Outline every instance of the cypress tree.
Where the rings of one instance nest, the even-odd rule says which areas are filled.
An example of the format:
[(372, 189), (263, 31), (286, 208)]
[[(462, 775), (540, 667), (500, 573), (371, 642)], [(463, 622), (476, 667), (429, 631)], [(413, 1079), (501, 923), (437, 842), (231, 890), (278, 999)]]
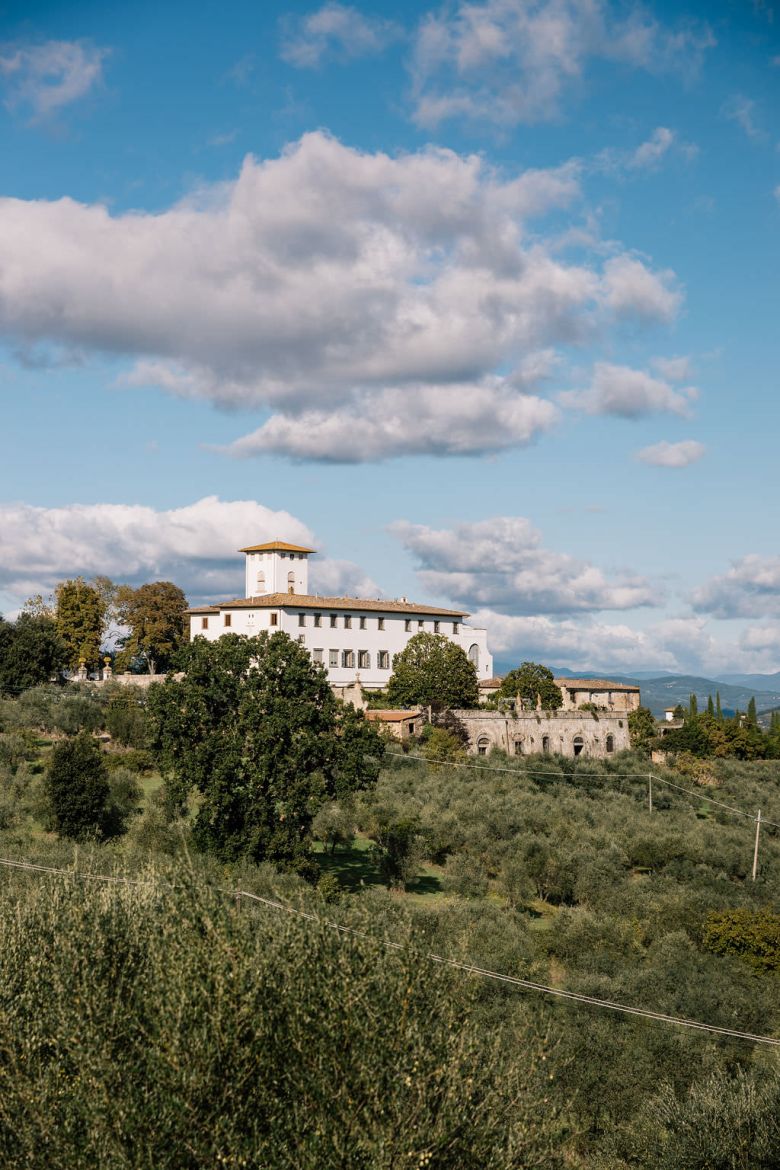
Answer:
[(757, 726), (757, 714), (755, 697), (751, 696), (748, 704), (747, 713), (747, 722), (753, 726)]
[(698, 708), (697, 697), (695, 693), (691, 693), (689, 697), (689, 717), (695, 717), (698, 713)]
[(723, 723), (723, 715), (722, 711), (720, 695), (719, 690), (716, 694), (716, 718), (718, 722)]
[(707, 712), (708, 716), (714, 717), (715, 711), (712, 695), (708, 695), (707, 708)]

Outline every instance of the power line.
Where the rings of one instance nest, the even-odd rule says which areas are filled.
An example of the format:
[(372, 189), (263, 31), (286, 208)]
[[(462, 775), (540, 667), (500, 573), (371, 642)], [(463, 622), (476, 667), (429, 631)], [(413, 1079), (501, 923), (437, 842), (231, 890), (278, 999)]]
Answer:
[[(632, 779), (645, 781), (649, 779), (676, 789), (700, 801), (706, 801), (739, 815), (744, 816), (754, 822), (757, 816), (696, 791), (681, 786), (654, 773), (607, 773), (606, 779)], [(555, 773), (550, 771), (505, 767), (494, 765), (473, 764), (461, 761), (442, 762), (445, 766), (492, 772), (499, 772), (519, 776), (534, 776), (555, 777)], [(401, 760), (412, 759), (435, 765), (439, 763), (419, 754), (409, 753), (387, 752), (389, 757)], [(761, 824), (780, 829), (780, 825), (761, 817)]]
[[(588, 1005), (620, 1014), (633, 1016), (726, 1038), (740, 1040), (780, 1048), (780, 1038), (746, 1032), (600, 998), (497, 972), (430, 952), (423, 952), (390, 939), (380, 938), (319, 916), (243, 890), (229, 890), (217, 886), (218, 892), (234, 898), (243, 898), (329, 928), (341, 933), (399, 951), (409, 950), (420, 958), (469, 974), (571, 1002)], [(61, 869), (13, 859), (0, 858), (0, 865), (32, 873), (45, 874), (134, 886), (147, 886), (155, 884), (121, 877)]]

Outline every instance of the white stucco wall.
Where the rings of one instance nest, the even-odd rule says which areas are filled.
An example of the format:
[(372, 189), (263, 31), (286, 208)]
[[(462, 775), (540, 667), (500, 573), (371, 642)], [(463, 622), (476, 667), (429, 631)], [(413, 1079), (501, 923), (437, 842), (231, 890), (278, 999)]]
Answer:
[(308, 554), (274, 551), (267, 551), (246, 553), (245, 576), (245, 597), (249, 598), (263, 594), (292, 592), (305, 595), (308, 591)]
[[(361, 610), (357, 600), (353, 610), (295, 607), (295, 598), (291, 595), (289, 604), (279, 608), (223, 608), (217, 613), (191, 615), (191, 637), (202, 636), (212, 641), (227, 633), (253, 636), (263, 631), (281, 630), (302, 643), (316, 661), (319, 650), (331, 684), (346, 686), (358, 679), (363, 686), (372, 689), (384, 688), (392, 673), (393, 656), (405, 648), (410, 638), (420, 632), (439, 633), (451, 639), (467, 653), (476, 645), (478, 654), (477, 673), (479, 679), (490, 678), (493, 672), (492, 656), (488, 650), (486, 630), (471, 627), (451, 618), (407, 614), (390, 611)], [(344, 665), (344, 651), (354, 655), (354, 665)], [(360, 666), (360, 651), (368, 654), (369, 664)], [(387, 666), (380, 666), (380, 651), (387, 654)], [(315, 625), (315, 616), (320, 618), (319, 626)]]

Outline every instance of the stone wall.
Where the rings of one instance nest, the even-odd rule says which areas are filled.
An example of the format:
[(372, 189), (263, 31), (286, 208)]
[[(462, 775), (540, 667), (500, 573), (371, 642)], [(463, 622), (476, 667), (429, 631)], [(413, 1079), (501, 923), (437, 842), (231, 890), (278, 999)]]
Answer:
[(627, 715), (599, 713), (596, 719), (590, 712), (524, 712), (519, 714), (469, 709), (454, 712), (467, 729), (470, 743), (469, 749), (472, 754), (486, 754), (493, 748), (501, 749), (511, 755), (555, 754), (601, 758), (630, 747)]

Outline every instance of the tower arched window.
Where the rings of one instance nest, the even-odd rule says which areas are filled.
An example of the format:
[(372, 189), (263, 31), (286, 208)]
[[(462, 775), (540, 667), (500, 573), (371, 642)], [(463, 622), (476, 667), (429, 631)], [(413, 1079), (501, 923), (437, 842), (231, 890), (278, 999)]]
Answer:
[(290, 571), (287, 576), (288, 592), (293, 594), (295, 590), (295, 575), (294, 571)]
[(265, 573), (262, 571), (258, 571), (256, 578), (256, 592), (260, 594), (264, 593), (266, 588), (265, 583)]
[(479, 648), (477, 644), (472, 644), (469, 649), (468, 656), (469, 661), (473, 664), (476, 669), (479, 669)]

